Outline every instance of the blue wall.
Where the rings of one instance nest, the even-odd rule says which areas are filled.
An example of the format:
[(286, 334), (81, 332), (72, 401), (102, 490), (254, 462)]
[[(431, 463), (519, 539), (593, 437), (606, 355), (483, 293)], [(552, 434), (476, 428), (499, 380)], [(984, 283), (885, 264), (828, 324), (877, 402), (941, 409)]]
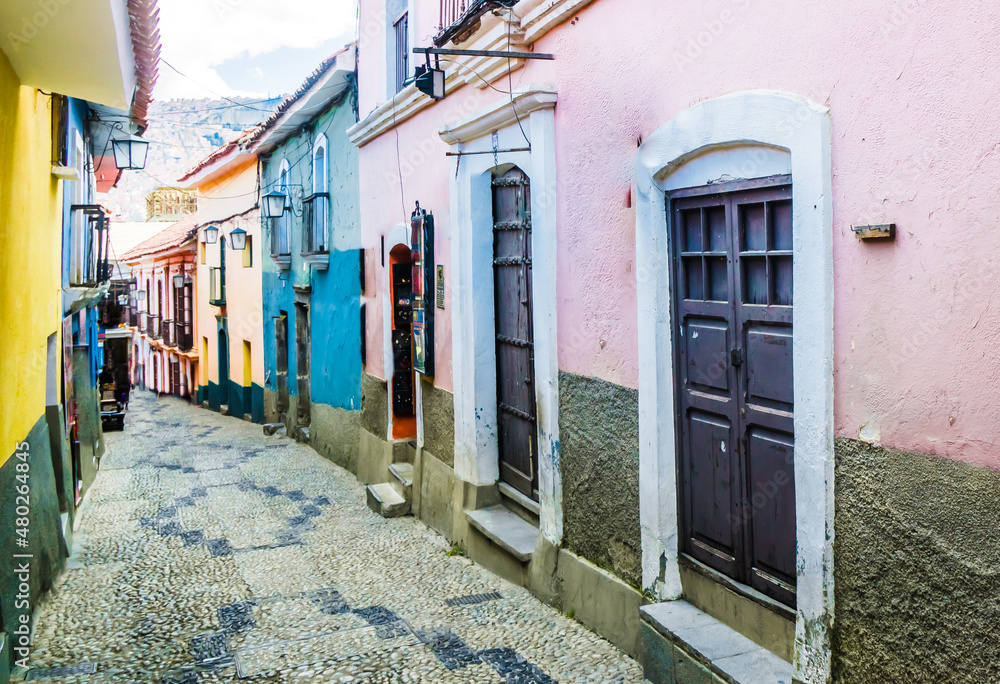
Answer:
[[(355, 93), (352, 87), (344, 98), (312, 121), (311, 125), (279, 146), (263, 164), (263, 194), (275, 189), (282, 161), (287, 160), (292, 188), (291, 247), (291, 268), (280, 270), (270, 256), (272, 224), (264, 218), (263, 270), (264, 346), (267, 391), (277, 392), (276, 371), (275, 318), (285, 311), (288, 316), (288, 381), (290, 395), (297, 395), (297, 365), (295, 335), (295, 286), (310, 286), (311, 362), (310, 401), (348, 410), (361, 410), (360, 268), (359, 262), (360, 234), (358, 151), (345, 132), (356, 123)], [(322, 134), (328, 141), (328, 186), (330, 194), (331, 249), (328, 269), (324, 271), (307, 266), (300, 255), (302, 242), (302, 197), (311, 193), (313, 186), (312, 153), (314, 142)]]

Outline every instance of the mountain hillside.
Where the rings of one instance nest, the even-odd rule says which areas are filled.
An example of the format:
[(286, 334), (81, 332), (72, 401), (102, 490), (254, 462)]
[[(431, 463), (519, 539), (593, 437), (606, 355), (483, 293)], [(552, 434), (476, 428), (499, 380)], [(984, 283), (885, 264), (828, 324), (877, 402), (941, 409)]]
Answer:
[(111, 190), (104, 201), (105, 206), (113, 211), (116, 220), (139, 222), (146, 220), (146, 195), (160, 185), (174, 185), (178, 177), (215, 149), (235, 138), (243, 131), (266, 118), (282, 100), (283, 95), (263, 102), (249, 98), (234, 98), (235, 102), (221, 99), (177, 99), (165, 101), (154, 101), (150, 110), (150, 125), (143, 137), (151, 143), (145, 171), (124, 172), (117, 188)]

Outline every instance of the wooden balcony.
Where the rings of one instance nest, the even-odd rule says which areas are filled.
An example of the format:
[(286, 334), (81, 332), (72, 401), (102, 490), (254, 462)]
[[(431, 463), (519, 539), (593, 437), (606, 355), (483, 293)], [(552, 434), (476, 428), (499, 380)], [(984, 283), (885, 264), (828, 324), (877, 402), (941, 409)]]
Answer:
[(176, 346), (176, 338), (175, 325), (174, 320), (162, 320), (162, 340), (166, 346)]

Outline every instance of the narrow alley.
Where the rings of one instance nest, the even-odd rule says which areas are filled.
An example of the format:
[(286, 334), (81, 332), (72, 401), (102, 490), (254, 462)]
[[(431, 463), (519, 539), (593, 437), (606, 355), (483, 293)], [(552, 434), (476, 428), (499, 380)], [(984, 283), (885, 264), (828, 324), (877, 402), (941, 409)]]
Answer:
[(176, 399), (135, 392), (124, 431), (106, 433), (107, 449), (75, 537), (68, 569), (39, 608), (28, 678), (54, 682), (153, 682), (167, 684), (232, 681), (269, 682), (467, 682), (523, 684), (558, 682), (641, 682), (639, 665), (586, 628), (467, 559), (413, 517), (385, 519), (368, 510), (359, 481), (309, 448), (281, 436), (264, 437), (259, 425), (224, 417)]

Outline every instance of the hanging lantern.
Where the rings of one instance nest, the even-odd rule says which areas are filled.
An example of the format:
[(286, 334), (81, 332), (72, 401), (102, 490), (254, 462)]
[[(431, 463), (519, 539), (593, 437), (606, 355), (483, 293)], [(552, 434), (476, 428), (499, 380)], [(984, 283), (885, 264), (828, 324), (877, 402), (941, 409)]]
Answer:
[(269, 219), (280, 218), (286, 210), (287, 195), (283, 192), (279, 191), (273, 191), (263, 196), (263, 206), (264, 216)]
[(204, 241), (208, 244), (214, 244), (218, 241), (219, 229), (217, 226), (207, 226), (204, 230)]
[(246, 247), (247, 232), (240, 227), (230, 231), (231, 249), (238, 251), (243, 251)]
[(137, 136), (130, 136), (123, 138), (112, 139), (112, 145), (116, 167), (120, 170), (141, 170), (145, 167), (149, 143)]

